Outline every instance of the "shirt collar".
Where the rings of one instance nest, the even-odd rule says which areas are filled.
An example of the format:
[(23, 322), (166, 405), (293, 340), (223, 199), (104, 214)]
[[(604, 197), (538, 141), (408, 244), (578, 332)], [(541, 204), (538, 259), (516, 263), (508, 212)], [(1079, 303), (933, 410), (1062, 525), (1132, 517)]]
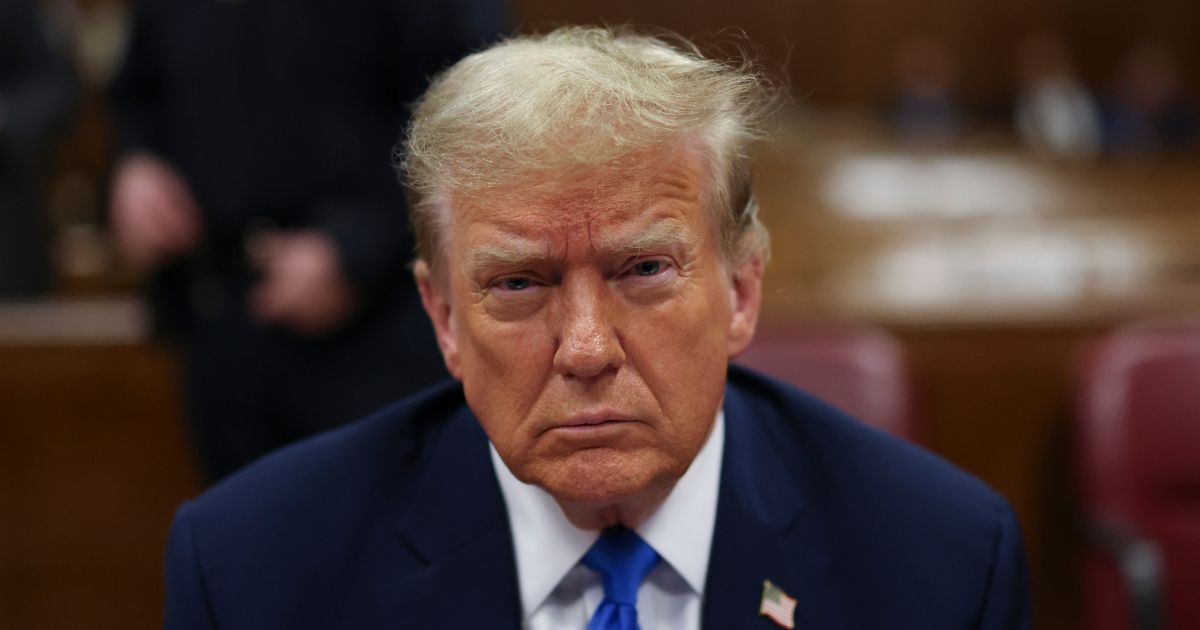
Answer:
[[(493, 445), (490, 449), (492, 461), (506, 505), (513, 538), (523, 614), (526, 620), (535, 612), (599, 537), (599, 531), (578, 529), (570, 523), (552, 496), (540, 488), (519, 481), (504, 464)], [(702, 595), (706, 576), (715, 521), (720, 472), (724, 443), (724, 411), (719, 409), (709, 437), (689, 467), (660, 507), (636, 530), (688, 584), (697, 594)]]
[(637, 533), (661, 555), (687, 582), (696, 594), (703, 595), (715, 522), (724, 440), (724, 411), (719, 410), (710, 435), (690, 466), (661, 506), (637, 528)]

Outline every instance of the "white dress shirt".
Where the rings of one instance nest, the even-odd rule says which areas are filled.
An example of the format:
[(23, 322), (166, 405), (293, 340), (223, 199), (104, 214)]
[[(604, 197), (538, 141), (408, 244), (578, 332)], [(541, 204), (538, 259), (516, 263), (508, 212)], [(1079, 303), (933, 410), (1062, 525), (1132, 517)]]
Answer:
[[(603, 599), (603, 587), (598, 574), (578, 562), (599, 537), (600, 531), (578, 529), (569, 522), (552, 496), (538, 487), (522, 483), (514, 477), (493, 447), (490, 453), (506, 505), (513, 539), (525, 630), (582, 630)], [(700, 625), (701, 606), (715, 521), (724, 438), (724, 413), (719, 410), (710, 435), (690, 466), (660, 507), (635, 531), (662, 556), (662, 561), (652, 570), (637, 591), (638, 622), (643, 630), (697, 630)]]

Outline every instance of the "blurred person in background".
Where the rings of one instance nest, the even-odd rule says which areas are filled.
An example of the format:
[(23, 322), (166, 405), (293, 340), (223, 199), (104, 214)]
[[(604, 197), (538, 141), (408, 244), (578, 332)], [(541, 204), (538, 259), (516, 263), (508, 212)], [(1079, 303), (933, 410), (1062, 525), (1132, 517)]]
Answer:
[(1178, 153), (1194, 146), (1198, 131), (1197, 110), (1193, 98), (1181, 85), (1173, 59), (1166, 49), (1156, 44), (1146, 44), (1133, 51), (1125, 62), (1118, 78), (1115, 91), (1104, 107), (1104, 136), (1106, 149), (1113, 154), (1151, 155)]
[(131, 264), (146, 274), (157, 330), (178, 339), (185, 353), (185, 404), (207, 480), (215, 481), (278, 446), (347, 421), (445, 376), (438, 351), (405, 265), (412, 248), (404, 202), (391, 167), (391, 149), (406, 124), (408, 106), (425, 88), (427, 77), (500, 33), (505, 12), (492, 0), (303, 2), (276, 0), (195, 3), (178, 0), (148, 0), (134, 3), (134, 36), (112, 95), (119, 129), (119, 155), (113, 175), (110, 222), (119, 249)]
[(71, 113), (77, 92), (74, 79), (65, 55), (53, 45), (37, 3), (33, 0), (0, 0), (0, 298), (24, 298), (44, 293), (50, 288), (52, 275), (49, 262), (47, 228), (38, 190), (42, 164), (58, 129)]
[(1095, 156), (1100, 149), (1101, 135), (1099, 113), (1091, 94), (1076, 75), (1062, 42), (1051, 35), (1038, 35), (1024, 42), (1018, 52), (1017, 62), (1020, 85), (1015, 108), (1015, 125), (1020, 138), (1027, 147), (1041, 154), (1070, 159), (1087, 159)]
[(955, 139), (962, 127), (961, 115), (953, 94), (953, 85), (956, 73), (956, 64), (951, 52), (942, 42), (926, 37), (916, 37), (903, 42), (896, 54), (895, 73), (895, 85), (890, 106), (890, 117), (902, 141), (917, 146), (932, 146), (943, 145)]

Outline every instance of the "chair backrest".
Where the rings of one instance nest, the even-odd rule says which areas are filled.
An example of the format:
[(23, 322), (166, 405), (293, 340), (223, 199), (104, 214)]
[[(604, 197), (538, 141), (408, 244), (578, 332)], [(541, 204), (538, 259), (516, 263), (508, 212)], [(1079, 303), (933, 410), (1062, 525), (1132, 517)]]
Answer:
[[(1162, 562), (1163, 598), (1168, 628), (1200, 628), (1200, 317), (1149, 322), (1120, 329), (1100, 340), (1085, 353), (1080, 367), (1077, 404), (1079, 472), (1082, 481), (1085, 516), (1092, 525), (1116, 526), (1156, 547)], [(1098, 552), (1090, 554), (1085, 571), (1085, 612), (1091, 629), (1130, 628), (1128, 598), (1113, 560)]]
[(900, 344), (888, 333), (876, 328), (844, 323), (827, 323), (796, 322), (788, 324), (774, 324), (761, 326), (752, 344), (737, 362), (795, 385), (869, 424), (914, 442), (919, 442), (922, 436), (914, 411), (910, 372)]

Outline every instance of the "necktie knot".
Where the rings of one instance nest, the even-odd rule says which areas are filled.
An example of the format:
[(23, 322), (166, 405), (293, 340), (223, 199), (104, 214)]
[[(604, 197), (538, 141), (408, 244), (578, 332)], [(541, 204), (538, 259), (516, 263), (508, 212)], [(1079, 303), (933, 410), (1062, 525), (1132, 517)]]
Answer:
[(622, 605), (635, 606), (638, 587), (647, 575), (660, 560), (659, 554), (633, 531), (623, 526), (617, 526), (605, 530), (598, 541), (591, 547), (582, 560), (582, 563), (600, 574), (604, 586), (605, 600)]

